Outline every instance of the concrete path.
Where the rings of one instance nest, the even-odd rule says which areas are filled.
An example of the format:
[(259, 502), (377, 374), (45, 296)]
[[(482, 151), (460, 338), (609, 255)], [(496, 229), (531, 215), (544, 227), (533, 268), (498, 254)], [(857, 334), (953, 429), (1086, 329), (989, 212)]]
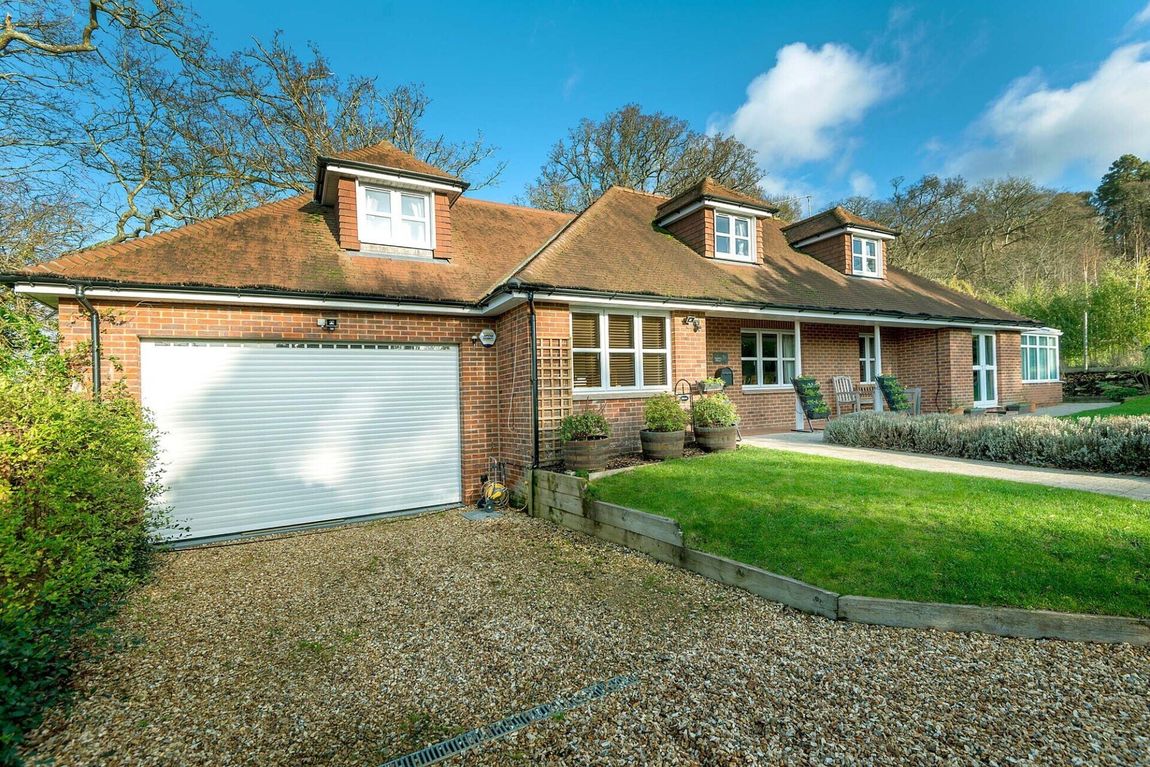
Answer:
[(1063, 403), (1051, 406), (1038, 408), (1036, 412), (1032, 414), (1028, 413), (1022, 415), (1032, 415), (1061, 416), (1070, 415), (1110, 407), (1118, 403), (1110, 402), (1081, 402), (1079, 403)]
[(876, 464), (885, 466), (1022, 482), (1150, 501), (1150, 478), (1068, 471), (883, 450), (857, 448), (825, 444), (821, 432), (810, 433), (791, 432), (743, 437), (743, 444), (761, 447)]

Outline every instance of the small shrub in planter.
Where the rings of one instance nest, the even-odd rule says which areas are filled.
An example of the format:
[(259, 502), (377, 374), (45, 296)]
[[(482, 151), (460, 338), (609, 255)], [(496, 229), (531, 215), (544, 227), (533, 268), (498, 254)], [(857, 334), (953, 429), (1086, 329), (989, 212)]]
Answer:
[(910, 404), (904, 388), (895, 376), (878, 376), (876, 382), (889, 410), (893, 412), (905, 412), (909, 410)]
[(710, 377), (705, 378), (698, 382), (698, 387), (700, 394), (705, 394), (724, 391), (725, 383), (721, 378)]
[(669, 393), (663, 393), (646, 400), (644, 411), (645, 429), (639, 433), (644, 455), (650, 458), (660, 460), (681, 457), (683, 452), (688, 415), (682, 408), (677, 398)]
[(694, 405), (692, 413), (695, 438), (700, 447), (709, 452), (732, 450), (736, 448), (738, 415), (735, 406), (725, 394), (717, 393), (700, 398)]
[(609, 458), (608, 439), (610, 435), (610, 426), (605, 417), (598, 411), (588, 410), (568, 416), (560, 423), (558, 434), (563, 443), (565, 464), (570, 470), (599, 471), (605, 467)]
[(801, 376), (793, 379), (793, 386), (799, 399), (802, 408), (808, 420), (828, 419), (831, 411), (821, 392), (821, 388), (817, 380), (811, 376)]

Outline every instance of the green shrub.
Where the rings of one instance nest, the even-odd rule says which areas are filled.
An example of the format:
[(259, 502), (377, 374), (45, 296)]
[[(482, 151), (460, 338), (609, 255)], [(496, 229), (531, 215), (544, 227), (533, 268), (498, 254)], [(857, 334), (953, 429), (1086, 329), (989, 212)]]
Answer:
[(821, 388), (816, 378), (812, 376), (801, 376), (793, 379), (793, 386), (800, 400), (801, 405), (807, 417), (812, 420), (824, 419), (829, 416), (830, 410), (821, 392)]
[(1131, 417), (1060, 419), (1045, 417), (1021, 417), (1005, 419), (990, 417), (967, 418), (941, 415), (927, 415), (911, 417), (863, 412), (829, 422), (823, 435), (826, 442), (855, 447), (880, 448), (1081, 471), (1150, 475), (1150, 417)]
[(42, 375), (9, 373), (0, 377), (0, 763), (15, 760), (15, 749), (24, 731), (35, 725), (41, 711), (66, 689), (64, 681), (75, 658), (76, 638), (93, 629), (146, 573), (151, 560), (151, 526), (159, 521), (152, 510), (159, 486), (151, 469), (155, 447), (153, 431), (136, 402), (111, 388), (102, 403), (93, 402), (86, 393), (74, 391), (58, 366), (42, 369)]
[(675, 432), (684, 430), (688, 422), (688, 416), (681, 406), (677, 397), (669, 393), (662, 393), (647, 400), (644, 407), (644, 415), (645, 427), (648, 431), (659, 432)]
[(727, 395), (720, 392), (701, 397), (694, 404), (692, 411), (694, 426), (707, 428), (731, 426), (735, 426), (738, 422), (738, 416), (736, 408)]
[(1102, 395), (1108, 399), (1118, 402), (1122, 402), (1131, 397), (1137, 396), (1143, 392), (1140, 389), (1135, 387), (1125, 385), (1106, 383), (1098, 385)]
[(579, 440), (601, 439), (610, 436), (610, 425), (606, 419), (600, 412), (593, 410), (588, 410), (565, 417), (561, 422), (558, 431), (560, 439), (563, 443)]
[(890, 411), (897, 412), (904, 412), (910, 408), (910, 403), (906, 396), (905, 389), (895, 376), (877, 376), (876, 383)]

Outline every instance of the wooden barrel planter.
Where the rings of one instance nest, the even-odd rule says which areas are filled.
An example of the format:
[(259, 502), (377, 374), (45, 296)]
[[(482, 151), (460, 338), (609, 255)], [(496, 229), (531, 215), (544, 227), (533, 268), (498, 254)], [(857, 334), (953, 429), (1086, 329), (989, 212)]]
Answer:
[(694, 426), (694, 432), (696, 441), (700, 448), (708, 452), (730, 451), (736, 449), (737, 431), (736, 426), (707, 427)]
[(600, 471), (605, 468), (610, 456), (609, 449), (609, 440), (605, 438), (586, 440), (573, 440), (565, 443), (563, 448), (565, 465), (568, 470)]
[(664, 460), (682, 457), (685, 440), (685, 431), (667, 432), (661, 432), (642, 430), (640, 436), (643, 454), (648, 458), (658, 460)]

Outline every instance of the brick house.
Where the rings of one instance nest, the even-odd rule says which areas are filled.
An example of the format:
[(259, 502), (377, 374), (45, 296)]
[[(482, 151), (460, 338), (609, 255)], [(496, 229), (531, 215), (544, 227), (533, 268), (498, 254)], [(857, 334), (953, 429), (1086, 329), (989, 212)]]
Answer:
[(117, 379), (152, 409), (161, 432), (173, 516), (199, 538), (474, 501), (493, 459), (515, 480), (527, 466), (553, 464), (560, 456), (555, 431), (564, 415), (599, 407), (614, 425), (614, 448), (636, 452), (644, 400), (656, 392), (680, 390), (702, 378), (728, 372), (743, 431), (787, 430), (797, 425), (791, 377), (813, 374), (829, 395), (832, 375), (848, 375), (861, 387), (881, 372), (920, 389), (925, 412), (1020, 401), (1059, 402), (1057, 331), (886, 264), (886, 246), (898, 233), (839, 208), (784, 226), (770, 205), (706, 179), (670, 199), (615, 187), (577, 216), (471, 199), (463, 182), (386, 144), (318, 159), (315, 192), (130, 242), (81, 251), (3, 278), (19, 292), (57, 307), (62, 345), (98, 341), (102, 361), (95, 385)]

